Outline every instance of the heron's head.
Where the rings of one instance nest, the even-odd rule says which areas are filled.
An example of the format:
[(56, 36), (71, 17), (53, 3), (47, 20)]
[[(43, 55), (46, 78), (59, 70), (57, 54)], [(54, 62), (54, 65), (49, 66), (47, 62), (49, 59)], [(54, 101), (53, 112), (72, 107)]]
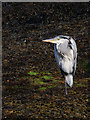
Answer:
[(61, 35), (50, 39), (43, 40), (43, 42), (48, 42), (57, 44), (58, 43), (62, 43), (67, 40), (71, 38), (69, 36), (65, 36)]

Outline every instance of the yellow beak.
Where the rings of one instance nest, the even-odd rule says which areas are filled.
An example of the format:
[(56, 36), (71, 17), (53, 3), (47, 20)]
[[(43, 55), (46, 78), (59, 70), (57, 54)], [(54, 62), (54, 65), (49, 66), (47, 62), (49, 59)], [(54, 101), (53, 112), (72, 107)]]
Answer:
[(54, 38), (50, 39), (43, 40), (43, 42), (45, 42), (56, 43), (58, 41)]

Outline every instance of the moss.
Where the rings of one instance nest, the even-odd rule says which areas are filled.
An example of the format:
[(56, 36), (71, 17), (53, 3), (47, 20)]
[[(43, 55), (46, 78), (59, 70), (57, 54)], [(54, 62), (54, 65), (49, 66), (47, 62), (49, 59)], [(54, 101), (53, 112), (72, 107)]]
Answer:
[(45, 84), (43, 81), (42, 82), (40, 78), (38, 78), (34, 80), (34, 84), (37, 85), (38, 84), (42, 85)]
[(47, 87), (41, 87), (38, 89), (43, 90), (47, 89)]
[(28, 72), (29, 75), (38, 75), (40, 73), (29, 71), (31, 72)]
[(42, 78), (46, 79), (44, 80), (48, 80), (54, 77), (50, 76), (43, 76)]

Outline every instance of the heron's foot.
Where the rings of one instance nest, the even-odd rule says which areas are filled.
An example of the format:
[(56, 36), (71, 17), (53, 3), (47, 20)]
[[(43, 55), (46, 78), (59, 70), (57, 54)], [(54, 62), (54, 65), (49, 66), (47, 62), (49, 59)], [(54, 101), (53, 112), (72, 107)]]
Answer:
[(65, 91), (65, 95), (67, 96), (67, 91)]

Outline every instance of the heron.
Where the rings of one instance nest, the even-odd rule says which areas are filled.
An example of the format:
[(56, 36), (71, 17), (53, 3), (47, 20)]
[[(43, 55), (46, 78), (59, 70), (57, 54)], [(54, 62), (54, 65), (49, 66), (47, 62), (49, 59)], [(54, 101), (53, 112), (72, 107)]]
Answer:
[(69, 36), (61, 35), (59, 35), (55, 37), (50, 39), (43, 40), (43, 42), (47, 42), (54, 43), (54, 47), (55, 57), (57, 63), (63, 76), (65, 80), (65, 93), (67, 96), (67, 85), (72, 88), (73, 84), (73, 76), (75, 75), (77, 60), (77, 48), (75, 40), (71, 37)]

